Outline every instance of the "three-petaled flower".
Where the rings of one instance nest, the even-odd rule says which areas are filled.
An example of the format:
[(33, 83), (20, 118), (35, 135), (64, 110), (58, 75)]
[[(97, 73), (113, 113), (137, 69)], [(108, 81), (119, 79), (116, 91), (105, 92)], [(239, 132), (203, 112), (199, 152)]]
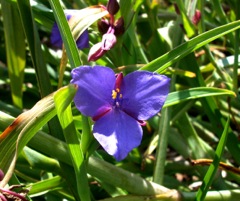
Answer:
[(110, 68), (101, 66), (96, 66), (92, 67), (88, 66), (82, 66), (72, 70), (72, 78), (71, 83), (76, 84), (78, 87), (74, 100), (76, 106), (81, 113), (92, 118), (95, 122), (93, 129), (93, 134), (96, 139), (107, 152), (118, 160), (124, 159), (131, 150), (139, 145), (141, 142), (143, 132), (141, 127), (144, 123), (144, 121), (157, 114), (161, 109), (169, 92), (170, 79), (166, 76), (146, 71), (136, 71), (129, 74), (124, 77), (122, 73), (115, 75), (114, 71)]
[[(58, 27), (56, 23), (55, 22), (52, 28), (50, 39), (52, 45), (57, 48), (62, 48), (62, 45), (63, 43), (59, 28)], [(76, 41), (76, 42), (78, 49), (82, 49), (90, 47), (89, 46), (89, 41), (88, 30), (85, 30), (79, 37)], [(65, 10), (65, 14), (68, 21), (73, 17), (76, 15), (78, 15), (78, 11), (76, 10)]]

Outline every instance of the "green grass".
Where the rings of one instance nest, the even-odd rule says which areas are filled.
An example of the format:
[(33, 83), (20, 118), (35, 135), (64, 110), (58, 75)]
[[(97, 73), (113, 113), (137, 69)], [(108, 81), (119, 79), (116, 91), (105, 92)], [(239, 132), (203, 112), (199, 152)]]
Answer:
[[(87, 62), (89, 48), (78, 50), (75, 41), (79, 34), (88, 29), (91, 46), (101, 41), (102, 36), (97, 29), (97, 21), (107, 14), (99, 5), (106, 5), (108, 0), (56, 0), (52, 1), (32, 0), (0, 0), (0, 168), (6, 175), (0, 183), (0, 188), (8, 188), (7, 184), (24, 184), (23, 189), (29, 189), (28, 199), (48, 201), (61, 200), (78, 200), (131, 201), (154, 200), (188, 201), (192, 200), (203, 201), (238, 201), (240, 197), (240, 177), (238, 173), (232, 172), (230, 167), (239, 167), (240, 163), (240, 146), (239, 133), (240, 129), (239, 68), (239, 30), (240, 26), (239, 15), (240, 6), (238, 0), (227, 1), (219, 0), (209, 1), (199, 0), (154, 1), (144, 0), (120, 0), (120, 9), (115, 18), (123, 16), (125, 24), (125, 33), (117, 38), (117, 45), (95, 62)], [(72, 69), (81, 65), (97, 65), (108, 66), (116, 72), (122, 70), (124, 74), (138, 70), (145, 70), (163, 74), (171, 78), (171, 90), (161, 112), (149, 120), (143, 129), (144, 133), (140, 146), (136, 148), (122, 161), (117, 161), (102, 149), (92, 135), (92, 126), (94, 122), (88, 117), (81, 115), (72, 102), (77, 88), (69, 84), (71, 79), (70, 73)], [(64, 45), (62, 50), (57, 50), (50, 45), (50, 34), (54, 21), (58, 24)], [(84, 9), (70, 26), (67, 21), (64, 14), (64, 9)], [(201, 10), (201, 19), (197, 25), (192, 24), (192, 18), (196, 9)], [(206, 159), (212, 164), (193, 165), (190, 160)], [(223, 170), (218, 167), (221, 161), (230, 166)]]

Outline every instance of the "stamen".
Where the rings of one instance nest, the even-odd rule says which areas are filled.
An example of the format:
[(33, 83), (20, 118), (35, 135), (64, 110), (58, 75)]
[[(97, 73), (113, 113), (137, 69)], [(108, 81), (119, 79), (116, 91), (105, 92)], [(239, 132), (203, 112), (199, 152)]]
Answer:
[(113, 91), (112, 89), (112, 98), (114, 101), (113, 105), (117, 107), (120, 107), (122, 100), (121, 100), (123, 96), (120, 92), (121, 90), (121, 84), (123, 79), (123, 75), (124, 74), (120, 73), (116, 75), (116, 81), (115, 86)]
[(113, 90), (112, 91), (112, 99), (116, 99), (117, 97), (117, 91)]

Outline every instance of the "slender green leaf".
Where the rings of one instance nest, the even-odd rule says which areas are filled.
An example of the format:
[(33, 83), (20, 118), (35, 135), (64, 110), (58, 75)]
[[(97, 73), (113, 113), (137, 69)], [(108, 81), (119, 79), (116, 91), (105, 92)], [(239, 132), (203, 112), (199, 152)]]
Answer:
[(59, 27), (60, 32), (66, 49), (67, 54), (71, 64), (72, 68), (79, 66), (81, 63), (78, 51), (76, 45), (75, 40), (93, 23), (100, 18), (104, 16), (109, 13), (105, 10), (104, 10), (99, 6), (91, 7), (84, 9), (76, 11), (76, 15), (70, 20), (70, 26), (69, 26), (67, 21), (63, 10), (58, 0), (54, 1), (49, 1), (54, 13), (56, 21)]
[(60, 166), (57, 160), (54, 159), (44, 155), (30, 148), (25, 146), (22, 152), (20, 152), (18, 160), (18, 164), (22, 164), (23, 166), (27, 164), (28, 166), (29, 164), (32, 169), (37, 169), (56, 173), (61, 175), (61, 171)]
[[(205, 113), (208, 117), (215, 134), (220, 138), (222, 133), (222, 130), (227, 122), (221, 113), (217, 104), (214, 98), (210, 96), (205, 97), (207, 98), (200, 99), (201, 103), (204, 107), (202, 107)], [(191, 63), (191, 66), (193, 71), (196, 75), (196, 79), (189, 79), (189, 85), (194, 88), (197, 87), (201, 86), (201, 87), (206, 85), (205, 82), (203, 75), (201, 73), (198, 65), (196, 59), (193, 54), (190, 54), (182, 60), (181, 59), (181, 64), (183, 69), (187, 69), (188, 64)], [(230, 127), (229, 130), (229, 135), (227, 143), (227, 147), (234, 159), (239, 165), (240, 163), (240, 159), (239, 157), (240, 149), (237, 137), (234, 134)]]
[(217, 172), (219, 163), (220, 163), (221, 157), (223, 153), (227, 139), (228, 133), (229, 133), (228, 130), (230, 119), (229, 117), (228, 120), (226, 124), (223, 132), (219, 142), (215, 153), (215, 158), (214, 156), (213, 162), (210, 166), (203, 180), (203, 182), (197, 193), (196, 200), (197, 201), (203, 201), (211, 184), (216, 173)]
[(25, 47), (25, 39), (23, 30), (21, 22), (17, 8), (13, 6), (9, 3), (4, 0), (2, 0), (1, 9), (3, 16), (4, 32), (6, 44), (7, 60), (8, 71), (10, 80), (12, 98), (13, 104), (19, 108), (22, 108), (22, 100), (24, 71), (26, 58)]
[(87, 175), (86, 169), (86, 165), (84, 161), (84, 155), (81, 149), (80, 143), (73, 120), (72, 114), (71, 111), (71, 106), (70, 104), (72, 101), (76, 91), (76, 86), (74, 85), (70, 85), (73, 86), (69, 88), (65, 88), (65, 90), (62, 90), (58, 92), (54, 95), (54, 99), (58, 116), (62, 127), (63, 129), (64, 135), (70, 151), (70, 154), (75, 172), (78, 188), (79, 197), (83, 200), (90, 201), (90, 191), (89, 191)]
[[(99, 6), (91, 7), (79, 10), (75, 10), (75, 14), (70, 20), (68, 25), (65, 15), (62, 8), (58, 1), (50, 1), (56, 20), (60, 30), (61, 36), (63, 40), (64, 44), (62, 60), (60, 68), (59, 82), (59, 86), (61, 86), (66, 66), (67, 60), (67, 58), (65, 54), (67, 54), (70, 61), (71, 67), (74, 68), (80, 65), (81, 65), (81, 63), (79, 53), (75, 42), (84, 31), (93, 23), (100, 18), (104, 16), (108, 13), (105, 9), (104, 11), (101, 6)], [(65, 53), (65, 49), (66, 47), (66, 51)]]
[[(55, 105), (53, 99), (54, 93), (53, 93), (39, 101), (32, 109), (28, 111), (23, 113), (16, 118), (9, 127), (6, 128), (4, 132), (0, 136), (0, 151), (1, 149), (0, 156), (1, 160), (0, 161), (0, 166), (3, 171), (7, 174), (12, 175), (12, 169), (8, 167), (14, 168), (15, 162), (17, 155), (34, 135), (35, 135), (37, 131), (51, 119), (56, 115)], [(60, 91), (66, 89), (73, 90), (74, 86), (71, 85), (66, 87), (59, 90)], [(4, 186), (9, 178), (4, 179), (0, 184)]]
[[(50, 4), (53, 10), (54, 16), (55, 14), (56, 21), (60, 30), (64, 45), (66, 49), (67, 55), (69, 59), (70, 63), (72, 67), (73, 68), (81, 65), (82, 62), (81, 62), (78, 50), (76, 46), (76, 44), (74, 40), (69, 26), (62, 8), (60, 2), (57, 0), (55, 1), (50, 1)], [(91, 144), (92, 137), (90, 128), (89, 123), (87, 117), (86, 117), (82, 115), (83, 124), (82, 135), (84, 140), (79, 143), (85, 143), (80, 147), (84, 148), (83, 151), (87, 150), (87, 145)], [(99, 18), (98, 12), (102, 12), (98, 9), (97, 13), (97, 17), (95, 17), (93, 12), (92, 14), (94, 16), (90, 17), (96, 20)], [(77, 30), (80, 32), (86, 29), (87, 27), (83, 26), (85, 27), (81, 27)], [(65, 69), (61, 69), (60, 72), (60, 76), (63, 76), (64, 70)], [(85, 21), (85, 19), (80, 16), (78, 19)], [(87, 26), (91, 26), (89, 25), (91, 24), (86, 22)]]
[(45, 59), (44, 58), (41, 47), (39, 36), (33, 16), (29, 0), (17, 0), (17, 3), (20, 13), (21, 20), (24, 28), (25, 33), (29, 47), (34, 68), (35, 68), (36, 72), (37, 79), (40, 90), (41, 96), (44, 97), (52, 92), (51, 85), (48, 73), (46, 67)]
[(220, 37), (233, 31), (240, 28), (240, 19), (239, 21), (235, 21), (222, 26), (220, 26), (216, 28), (199, 35), (193, 38), (172, 50), (152, 61), (140, 69), (142, 70), (155, 71), (159, 72), (159, 73), (164, 71), (165, 69), (173, 64), (178, 61), (185, 56), (199, 48)]
[(62, 7), (59, 1), (60, 0), (54, 0), (56, 1), (49, 0), (49, 2), (52, 8), (55, 18), (56, 21), (59, 28), (64, 45), (66, 49), (67, 54), (70, 62), (70, 64), (72, 67), (73, 68), (78, 66), (81, 65), (81, 62), (77, 47), (73, 37), (69, 26), (65, 15)]
[(30, 190), (29, 195), (39, 195), (44, 194), (51, 191), (58, 189), (61, 187), (64, 188), (64, 181), (60, 176), (56, 176), (39, 182), (35, 182), (35, 183), (28, 185), (31, 187)]
[(232, 91), (224, 89), (209, 87), (195, 87), (197, 88), (192, 88), (180, 91), (177, 91), (169, 93), (169, 94), (166, 101), (164, 105), (164, 107), (172, 106), (172, 105), (180, 103), (187, 100), (195, 99), (205, 97), (213, 96), (226, 95), (235, 97), (237, 95)]
[(195, 159), (200, 158), (205, 158), (212, 157), (214, 153), (214, 152), (209, 144), (208, 144), (202, 139), (198, 136), (198, 134), (193, 126), (188, 114), (187, 113), (183, 113), (179, 118), (177, 124), (178, 122), (178, 127), (183, 137), (191, 151), (191, 153), (190, 157)]

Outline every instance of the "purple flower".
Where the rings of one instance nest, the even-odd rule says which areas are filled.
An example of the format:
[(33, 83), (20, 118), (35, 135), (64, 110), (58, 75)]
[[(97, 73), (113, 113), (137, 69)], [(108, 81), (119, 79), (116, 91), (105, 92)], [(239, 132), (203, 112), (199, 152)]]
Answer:
[(71, 83), (78, 85), (78, 89), (74, 99), (75, 104), (81, 113), (92, 118), (95, 122), (93, 129), (93, 135), (101, 145), (109, 154), (114, 156), (118, 160), (124, 159), (131, 150), (139, 145), (141, 141), (143, 132), (141, 127), (144, 123), (144, 121), (157, 114), (161, 109), (169, 92), (170, 79), (168, 77), (154, 73), (145, 71), (136, 71), (127, 75), (124, 78), (122, 73), (116, 75), (112, 69), (101, 66), (96, 66), (92, 67), (88, 66), (82, 66), (72, 70), (72, 78)]
[[(50, 39), (51, 43), (54, 47), (61, 48), (63, 43), (61, 36), (60, 31), (56, 23), (55, 22), (52, 28)], [(89, 31), (85, 30), (76, 41), (76, 42), (78, 49), (82, 49), (90, 47), (89, 46), (89, 39), (88, 32)], [(65, 13), (66, 15), (68, 21), (69, 21), (71, 17), (78, 13), (74, 10), (69, 10)]]

